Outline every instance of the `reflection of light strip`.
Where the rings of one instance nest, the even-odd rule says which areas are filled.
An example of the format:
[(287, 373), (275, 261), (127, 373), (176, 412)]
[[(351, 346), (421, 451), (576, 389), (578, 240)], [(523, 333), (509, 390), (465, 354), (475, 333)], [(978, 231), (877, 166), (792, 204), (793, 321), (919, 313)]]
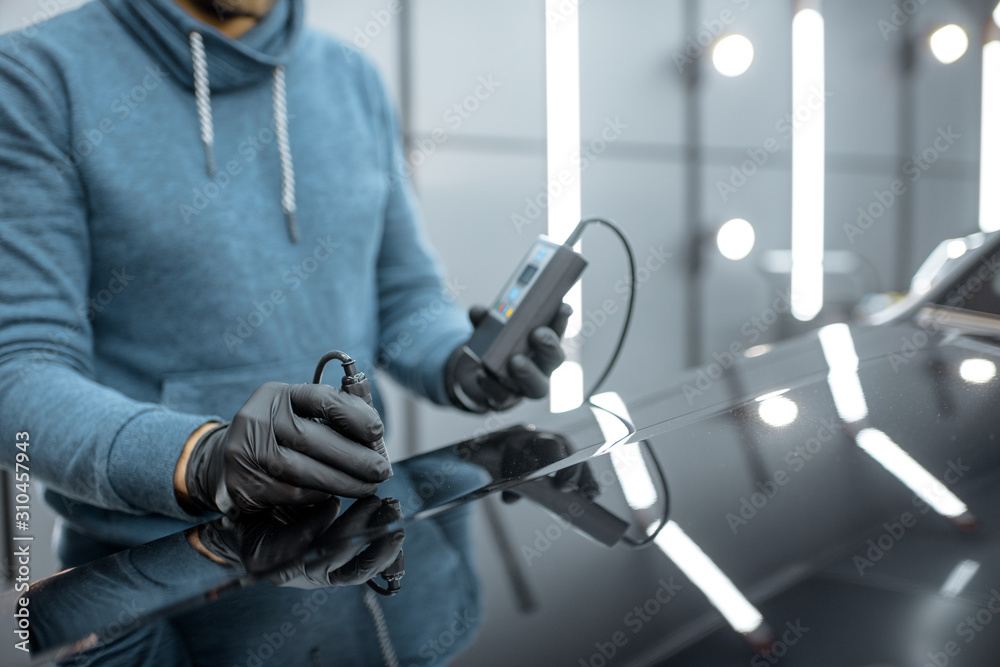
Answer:
[(554, 413), (567, 412), (580, 406), (582, 402), (584, 380), (582, 367), (578, 361), (566, 361), (552, 373), (550, 384), (550, 410)]
[(614, 450), (616, 445), (629, 435), (629, 430), (625, 423), (614, 414), (611, 414), (605, 410), (591, 407), (591, 410), (597, 420), (605, 442), (593, 456), (599, 456)]
[(942, 242), (930, 253), (915, 273), (911, 281), (911, 291), (917, 294), (925, 294), (934, 284), (934, 278), (939, 276), (944, 265), (949, 261), (948, 252), (948, 242)]
[(633, 510), (639, 510), (651, 507), (657, 502), (658, 496), (651, 477), (643, 459), (640, 445), (636, 443), (630, 443), (611, 449), (611, 456), (612, 464), (619, 479), (627, 502)]
[(745, 597), (732, 582), (686, 533), (674, 521), (669, 521), (661, 532), (655, 539), (655, 543), (696, 586), (703, 592), (710, 602), (736, 631), (743, 633), (749, 633), (760, 627), (764, 621), (763, 616)]
[(753, 399), (758, 402), (763, 402), (772, 398), (780, 396), (790, 391), (790, 388), (786, 388), (768, 393)]
[(632, 423), (631, 417), (627, 408), (620, 396), (615, 392), (606, 392), (592, 396), (589, 402), (601, 409), (591, 409), (597, 420), (601, 431), (606, 443), (594, 454), (598, 456), (604, 454), (629, 434), (629, 429), (625, 422)]
[(605, 445), (599, 450), (598, 454), (611, 450), (610, 458), (621, 485), (627, 502), (633, 510), (645, 509), (653, 506), (659, 499), (652, 479), (643, 459), (639, 443), (630, 443), (615, 447), (614, 443), (619, 442), (629, 434), (629, 429), (616, 415), (631, 423), (631, 417), (621, 397), (615, 392), (607, 392), (591, 398), (591, 402), (600, 407), (592, 408), (605, 440)]
[(814, 113), (805, 123), (796, 123), (793, 128), (792, 151), (792, 236), (791, 299), (793, 317), (803, 321), (813, 320), (822, 309), (824, 282), (825, 133), (824, 21), (820, 13), (813, 9), (803, 9), (794, 16), (792, 27), (792, 100), (795, 108), (807, 104), (811, 98), (817, 98), (820, 103), (809, 107)]
[(985, 232), (991, 232), (1000, 229), (1000, 151), (1000, 41), (994, 40), (987, 43), (983, 49), (981, 155), (980, 194), (980, 228)]
[[(674, 521), (668, 521), (654, 541), (664, 553), (703, 593), (736, 631), (748, 633), (760, 627), (764, 620), (761, 614), (743, 595), (732, 582), (686, 533)], [(629, 505), (635, 510), (652, 506), (657, 500), (656, 490), (637, 443), (611, 448), (612, 462), (619, 477)], [(622, 439), (617, 435), (625, 425), (608, 411), (631, 423), (632, 419), (624, 402), (616, 392), (606, 392), (593, 397), (591, 401), (605, 410), (593, 409), (606, 441)], [(647, 534), (652, 534), (659, 526), (659, 522), (652, 522), (647, 529)]]
[[(865, 428), (857, 434), (856, 441), (858, 445), (936, 511), (943, 516), (954, 518), (968, 512), (967, 507), (938, 480), (904, 451), (883, 432), (873, 428)], [(858, 374), (859, 362), (850, 329), (846, 324), (836, 324), (821, 328), (818, 333), (825, 357), (830, 370), (828, 381), (839, 416), (846, 423), (858, 422), (868, 416), (868, 410)]]
[(904, 451), (883, 432), (873, 428), (865, 428), (858, 433), (856, 439), (857, 444), (926, 503), (941, 515), (952, 518), (959, 517), (968, 511), (967, 506), (944, 486), (944, 485)]
[(954, 597), (960, 594), (978, 571), (980, 567), (980, 563), (970, 560), (964, 560), (957, 564), (944, 583), (940, 591), (941, 594), (946, 597)]
[(825, 358), (830, 369), (828, 381), (837, 411), (842, 421), (850, 423), (859, 421), (868, 416), (868, 410), (858, 373), (859, 361), (849, 327), (845, 324), (836, 324), (821, 328), (818, 333)]
[[(581, 128), (580, 117), (580, 65), (578, 4), (562, 0), (546, 0), (546, 61), (548, 188), (548, 234), (559, 243), (565, 241), (582, 217), (581, 172), (579, 163)], [(552, 375), (550, 406), (551, 412), (565, 412), (583, 404), (584, 393), (582, 369), (568, 369), (566, 363)], [(578, 335), (582, 327), (582, 287), (578, 282), (567, 295), (565, 300), (574, 310), (566, 330), (567, 339)], [(567, 354), (574, 361), (579, 361), (575, 354)]]

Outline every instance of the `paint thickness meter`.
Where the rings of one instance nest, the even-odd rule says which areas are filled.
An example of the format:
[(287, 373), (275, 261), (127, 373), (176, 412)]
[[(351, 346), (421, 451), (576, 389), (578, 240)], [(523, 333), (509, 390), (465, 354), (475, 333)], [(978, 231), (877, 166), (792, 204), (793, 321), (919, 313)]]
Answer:
[(543, 236), (537, 240), (493, 303), (486, 317), (480, 322), (466, 345), (466, 349), (500, 382), (512, 389), (516, 389), (507, 371), (509, 361), (515, 354), (527, 354), (529, 350), (529, 335), (536, 328), (549, 325), (557, 313), (565, 295), (576, 282), (587, 265), (587, 260), (569, 246), (557, 244)]

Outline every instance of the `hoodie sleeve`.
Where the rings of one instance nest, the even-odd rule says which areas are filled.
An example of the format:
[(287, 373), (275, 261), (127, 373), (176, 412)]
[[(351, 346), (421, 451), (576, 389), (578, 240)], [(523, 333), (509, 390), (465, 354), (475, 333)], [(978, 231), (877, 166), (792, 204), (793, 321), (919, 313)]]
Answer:
[(468, 338), (472, 330), (467, 315), (457, 302), (459, 288), (445, 283), (442, 270), (425, 236), (404, 155), (399, 126), (392, 104), (374, 68), (368, 65), (367, 72), (385, 150), (385, 161), (390, 192), (377, 267), (379, 302), (378, 318), (380, 326), (378, 364), (405, 386), (441, 405), (449, 404), (444, 378), (444, 369), (451, 352)]
[(15, 468), (15, 434), (29, 432), (28, 463), (32, 481), (42, 482), (67, 497), (93, 506), (136, 514), (155, 513), (192, 520), (177, 504), (173, 490), (173, 473), (181, 448), (191, 433), (213, 418), (172, 412), (156, 404), (139, 403), (94, 381), (92, 328), (87, 303), (90, 278), (90, 250), (85, 187), (67, 156), (72, 138), (67, 128), (67, 103), (60, 103), (59, 86), (48, 86), (11, 57), (0, 52), (0, 312), (0, 466)]

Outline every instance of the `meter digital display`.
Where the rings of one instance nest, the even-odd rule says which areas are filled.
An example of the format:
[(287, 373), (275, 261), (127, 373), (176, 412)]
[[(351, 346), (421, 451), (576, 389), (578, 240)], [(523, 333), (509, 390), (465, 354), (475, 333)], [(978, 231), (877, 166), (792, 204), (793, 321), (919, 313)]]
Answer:
[(538, 265), (530, 264), (525, 267), (517, 281), (520, 285), (527, 285), (538, 270)]
[(562, 246), (541, 236), (522, 260), (495, 300), (489, 316), (480, 322), (465, 348), (502, 382), (509, 381), (506, 365), (511, 356), (528, 350), (528, 337), (531, 331), (552, 321), (565, 295), (586, 267), (587, 261), (570, 247)]

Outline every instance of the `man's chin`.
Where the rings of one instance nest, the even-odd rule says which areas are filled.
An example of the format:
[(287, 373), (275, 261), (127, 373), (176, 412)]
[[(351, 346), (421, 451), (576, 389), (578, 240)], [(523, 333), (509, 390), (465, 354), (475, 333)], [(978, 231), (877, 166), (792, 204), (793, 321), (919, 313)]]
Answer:
[(189, 0), (194, 4), (206, 12), (216, 16), (221, 20), (237, 18), (246, 18), (261, 19), (275, 2), (247, 2), (239, 0)]

